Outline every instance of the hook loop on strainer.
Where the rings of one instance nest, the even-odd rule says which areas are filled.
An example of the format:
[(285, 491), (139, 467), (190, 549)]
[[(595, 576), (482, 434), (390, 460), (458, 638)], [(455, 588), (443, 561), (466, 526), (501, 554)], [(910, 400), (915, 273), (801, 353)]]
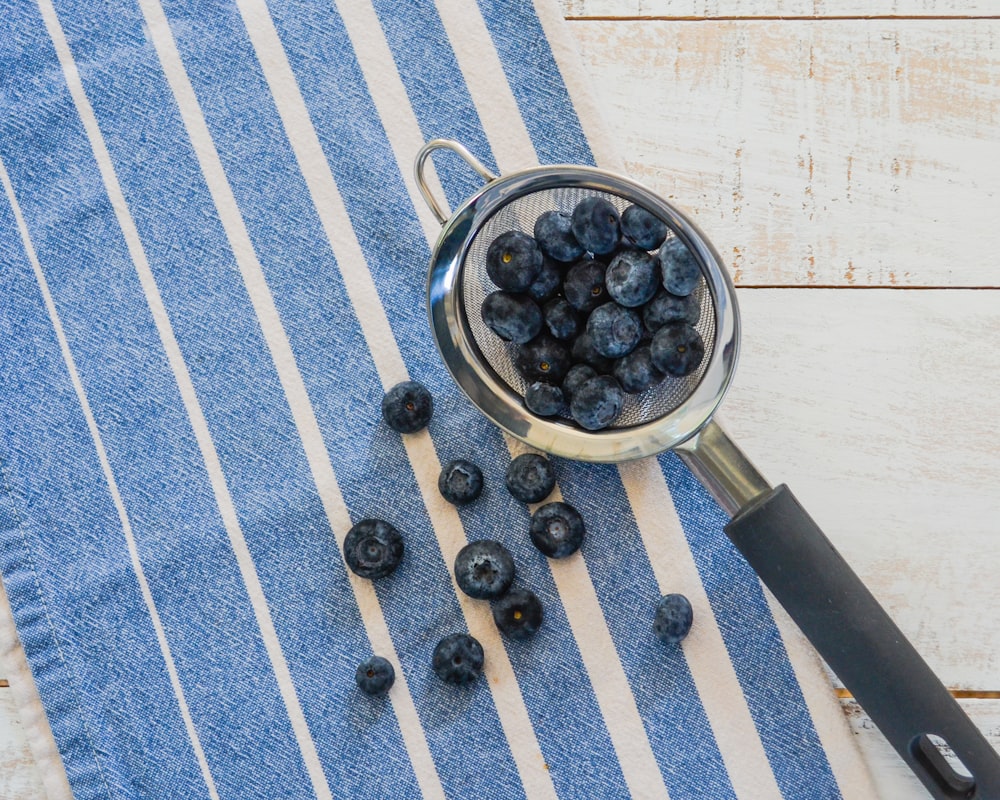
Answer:
[(478, 174), (488, 183), (496, 180), (498, 176), (494, 175), (473, 156), (470, 151), (457, 141), (444, 139), (433, 139), (425, 144), (416, 155), (414, 171), (417, 184), (422, 196), (432, 212), (441, 224), (445, 224), (450, 216), (450, 212), (445, 213), (440, 205), (434, 197), (426, 181), (424, 173), (425, 164), (432, 151), (439, 149), (449, 149), (456, 153)]

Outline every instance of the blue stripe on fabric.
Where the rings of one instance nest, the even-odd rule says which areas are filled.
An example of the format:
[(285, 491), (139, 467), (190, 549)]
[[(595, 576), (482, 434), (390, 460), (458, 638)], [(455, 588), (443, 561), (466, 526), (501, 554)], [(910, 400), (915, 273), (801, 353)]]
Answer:
[(478, 0), (478, 4), (527, 129), (541, 164), (594, 164), (594, 158), (548, 42), (535, 11), (533, 0)]
[[(523, 573), (550, 609), (551, 626), (537, 644), (507, 648), (515, 668), (538, 664), (537, 655), (546, 651), (552, 668), (518, 673), (528, 709), (553, 779), (560, 791), (585, 793), (603, 785), (605, 792), (624, 784), (592, 693), (587, 687), (585, 671), (565, 621), (551, 577), (544, 561), (523, 535), (527, 518), (525, 508), (515, 503), (501, 486), (509, 454), (498, 432), (470, 407), (443, 369), (428, 330), (423, 292), (424, 274), (429, 257), (427, 245), (371, 100), (358, 96), (347, 87), (364, 87), (364, 79), (354, 59), (345, 57), (316, 71), (324, 53), (347, 52), (348, 39), (340, 21), (334, 17), (311, 18), (294, 7), (275, 4), (272, 11), (321, 139), (410, 374), (427, 383), (435, 397), (436, 411), (431, 431), (439, 445), (442, 461), (458, 456), (473, 457), (486, 472), (488, 489), (475, 508), (462, 512), (469, 538), (499, 537), (513, 549)], [(305, 340), (298, 346), (303, 367), (328, 357)], [(349, 475), (360, 491), (373, 482), (363, 472)], [(579, 769), (598, 755), (604, 765), (600, 772)], [(398, 447), (394, 436), (378, 447)], [(378, 502), (393, 503), (390, 491)], [(321, 426), (337, 423), (321, 417)], [(356, 154), (363, 145), (364, 159)]]
[[(205, 784), (185, 729), (145, 603), (130, 567), (124, 536), (90, 434), (18, 232), (5, 194), (0, 193), (0, 306), (0, 375), (4, 392), (0, 418), (0, 566), (20, 636), (75, 796), (82, 799), (129, 795), (158, 796), (178, 790), (193, 798), (207, 796)], [(137, 754), (157, 753), (172, 765), (170, 775)], [(141, 692), (121, 692), (137, 673), (145, 676)], [(110, 751), (106, 742), (114, 736), (121, 745)], [(65, 615), (67, 608), (81, 608), (82, 613)]]
[(729, 519), (674, 453), (667, 453), (658, 459), (675, 502), (698, 569), (780, 789), (786, 798), (794, 799), (806, 797), (822, 800), (834, 800), (841, 797), (835, 778), (814, 726), (758, 578), (722, 530)]
[(635, 700), (671, 798), (735, 799), (734, 790), (681, 647), (667, 647), (652, 634), (652, 617), (661, 593), (616, 467), (609, 465), (586, 464), (560, 459), (558, 465), (563, 498), (580, 512), (586, 522), (588, 535), (581, 550), (603, 607), (608, 627), (630, 682)]
[[(419, 789), (389, 700), (370, 700), (357, 690), (353, 678), (356, 665), (371, 653), (351, 590), (263, 336), (152, 47), (119, 47), (116, 68), (87, 72), (87, 87), (155, 275), (209, 427), (309, 727), (331, 786), (351, 796), (418, 795)], [(143, 20), (137, 10), (120, 8), (109, 18), (94, 18), (86, 3), (68, 4), (65, 24), (71, 41), (90, 25), (98, 26), (109, 44), (143, 40)], [(181, 46), (197, 46), (193, 81), (213, 74), (213, 60), (228, 45), (193, 18), (177, 20)], [(268, 797), (309, 795), (309, 778), (288, 768), (270, 777), (257, 765), (238, 795)], [(270, 187), (271, 172), (293, 168), (268, 155), (251, 159), (258, 187)], [(288, 715), (277, 707), (241, 727), (245, 733)], [(332, 307), (338, 317), (351, 313), (342, 302)], [(209, 106), (228, 100), (217, 88)], [(294, 740), (280, 744), (298, 754)], [(276, 686), (268, 694), (280, 706)], [(246, 97), (238, 86), (231, 97)], [(287, 212), (289, 198), (278, 196)]]
[[(87, 727), (76, 674), (66, 657), (76, 655), (76, 640), (89, 641), (90, 636), (74, 634), (64, 644), (47, 607), (52, 599), (47, 580), (38, 572), (36, 551), (42, 544), (28, 527), (23, 510), (29, 501), (23, 489), (15, 496), (13, 478), (20, 477), (19, 486), (38, 485), (42, 469), (33, 462), (31, 449), (38, 440), (18, 416), (24, 402), (31, 403), (27, 420), (44, 420), (63, 416), (34, 403), (34, 396), (19, 394), (20, 402), (10, 402), (5, 391), (5, 401), (0, 404), (0, 434), (4, 438), (0, 450), (0, 569), (22, 646), (31, 664), (35, 682), (68, 777), (78, 798), (110, 798)], [(26, 377), (15, 372), (17, 367), (49, 362), (52, 344), (45, 345), (48, 333), (26, 313), (17, 315), (5, 313), (0, 314), (0, 372), (4, 388), (26, 384)], [(26, 262), (24, 252), (15, 252), (15, 243), (19, 236), (5, 195), (0, 200), (0, 294), (2, 307), (13, 309), (15, 299), (25, 296), (29, 284), (15, 288), (14, 283), (22, 275)], [(63, 399), (61, 391), (50, 384), (40, 396), (50, 406)], [(79, 429), (72, 431), (68, 425), (62, 430), (64, 441), (75, 434), (83, 445)], [(40, 533), (65, 533), (60, 525), (44, 526)], [(85, 475), (86, 460), (82, 458), (77, 470)], [(60, 370), (53, 369), (48, 376), (58, 376)], [(62, 588), (64, 582), (57, 580), (55, 589)], [(81, 537), (74, 535), (69, 541), (79, 541)], [(111, 520), (106, 530), (114, 530)]]
[[(3, 141), (15, 144), (7, 161), (13, 183), (22, 188), (23, 209), (50, 286), (134, 530), (142, 562), (208, 762), (222, 797), (278, 797), (290, 783), (302, 784), (308, 779), (207, 477), (205, 467), (122, 236), (42, 23), (28, 6), (18, 6), (17, 29), (22, 42), (30, 39), (39, 80), (25, 85), (3, 119)], [(137, 638), (142, 620), (122, 607), (113, 624), (87, 640), (95, 650), (73, 658), (73, 668), (87, 676), (96, 747), (122, 766), (130, 781), (129, 795), (167, 796), (201, 782), (200, 773), (188, 779), (190, 747), (185, 731), (174, 735), (166, 725), (167, 710), (147, 706), (146, 674), (151, 682), (158, 671), (151, 666), (133, 666), (127, 651), (141, 649)], [(53, 546), (44, 563), (62, 566), (96, 595), (71, 598), (56, 607), (62, 624), (79, 625), (115, 597), (131, 567), (123, 550), (98, 572), (85, 555), (71, 561)], [(89, 66), (80, 73), (97, 84), (111, 72), (121, 73), (128, 54), (151, 54), (143, 36), (101, 39), (104, 45), (79, 47), (69, 14), (67, 32), (78, 59)], [(127, 142), (140, 159), (158, 167), (157, 180), (176, 189), (177, 170), (160, 163), (142, 134)], [(104, 664), (104, 650), (121, 658), (98, 674), (90, 674), (88, 664)], [(39, 447), (40, 459), (62, 452), (53, 442)], [(85, 11), (89, 24), (107, 24), (96, 8)], [(116, 94), (108, 99), (134, 114), (137, 107)], [(115, 528), (96, 527), (88, 534), (104, 541)], [(39, 515), (59, 494), (51, 493), (38, 499)], [(139, 97), (149, 88), (138, 71)], [(180, 207), (187, 200), (182, 193), (171, 202)], [(158, 753), (155, 761), (139, 754)]]

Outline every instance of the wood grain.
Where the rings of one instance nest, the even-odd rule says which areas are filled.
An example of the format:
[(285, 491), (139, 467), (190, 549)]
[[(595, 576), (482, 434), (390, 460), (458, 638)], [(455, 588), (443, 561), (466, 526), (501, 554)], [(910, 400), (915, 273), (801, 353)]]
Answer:
[(0, 797), (4, 800), (42, 800), (46, 797), (40, 774), (14, 704), (14, 695), (10, 688), (0, 688)]
[(579, 22), (568, 26), (577, 40), (613, 134), (620, 139), (629, 172), (690, 212), (731, 266), (739, 285), (1000, 286), (994, 255), (1000, 247), (1000, 158), (1000, 21), (851, 21), (807, 22), (750, 21), (706, 22)]
[(888, 16), (912, 18), (995, 16), (999, 14), (996, 3), (991, 0), (559, 0), (565, 16), (570, 19), (584, 17), (663, 17), (679, 19), (762, 18), (784, 17), (827, 18)]
[(997, 292), (972, 290), (890, 291), (744, 289), (739, 292), (744, 334), (738, 374), (720, 413), (729, 432), (771, 481), (786, 482), (949, 687), (959, 689), (1000, 690), (1000, 623), (994, 614), (1000, 557), (996, 527), (1000, 514), (1000, 420), (995, 413), (996, 376), (1000, 375), (1000, 319)]

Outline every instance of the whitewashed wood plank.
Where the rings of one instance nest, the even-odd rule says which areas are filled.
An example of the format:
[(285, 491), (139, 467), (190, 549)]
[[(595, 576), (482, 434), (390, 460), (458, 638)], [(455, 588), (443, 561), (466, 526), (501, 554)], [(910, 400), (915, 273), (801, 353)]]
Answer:
[(1000, 286), (994, 255), (1000, 247), (1000, 87), (1000, 21), (851, 21), (811, 22), (579, 22), (571, 24), (600, 103), (632, 174), (691, 212), (733, 268), (741, 285), (893, 285)]
[[(877, 786), (880, 800), (912, 800), (929, 796), (920, 783), (891, 747), (857, 703), (852, 700), (841, 700), (842, 704), (860, 748), (869, 764)], [(1000, 700), (964, 699), (958, 702), (982, 730), (994, 748), (1000, 750)]]
[(1000, 391), (1000, 292), (992, 290), (745, 290), (739, 291), (744, 335), (738, 375), (720, 413), (727, 430), (771, 481), (787, 483), (947, 685), (958, 689), (1000, 690), (1000, 621), (991, 610), (1000, 607), (1000, 538), (996, 535), (1000, 506), (1000, 424), (994, 402)]
[(723, 17), (799, 17), (822, 18), (853, 16), (860, 17), (882, 16), (957, 17), (976, 15), (998, 15), (996, 0), (559, 0), (564, 15), (569, 18), (601, 16), (620, 17), (657, 17), (711, 19)]
[(40, 772), (36, 764), (23, 726), (19, 718), (11, 688), (0, 688), (0, 798), (7, 800), (45, 800), (45, 794)]

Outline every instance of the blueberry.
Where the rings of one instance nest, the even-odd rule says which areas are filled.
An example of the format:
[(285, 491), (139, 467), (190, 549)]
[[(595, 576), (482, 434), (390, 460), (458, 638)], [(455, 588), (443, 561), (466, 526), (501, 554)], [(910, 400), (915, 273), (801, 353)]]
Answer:
[(374, 696), (384, 695), (388, 692), (395, 680), (395, 672), (391, 662), (380, 656), (372, 656), (357, 667), (355, 674), (355, 680), (359, 689), (366, 694)]
[(594, 254), (605, 254), (614, 250), (620, 240), (620, 218), (617, 210), (609, 201), (592, 195), (579, 202), (572, 213), (571, 222), (571, 229), (576, 239), (585, 249)]
[(700, 364), (704, 355), (704, 344), (700, 335), (695, 328), (684, 323), (671, 323), (659, 329), (654, 336), (651, 345), (651, 354), (654, 365), (662, 372), (677, 377), (683, 377), (695, 371)]
[(533, 232), (538, 246), (545, 255), (560, 262), (571, 262), (582, 256), (585, 250), (576, 239), (571, 230), (571, 217), (567, 214), (557, 211), (547, 211), (538, 217), (535, 223)]
[(591, 366), (597, 372), (603, 374), (610, 374), (613, 370), (614, 364), (613, 360), (600, 354), (596, 349), (593, 338), (590, 334), (585, 331), (576, 337), (571, 347), (571, 356), (574, 361)]
[(581, 546), (585, 533), (585, 526), (582, 518), (575, 508), (565, 502), (552, 502), (539, 507), (532, 516), (530, 526), (530, 535), (534, 544), (542, 553), (551, 558), (564, 558), (577, 551)]
[(464, 505), (471, 502), (480, 496), (483, 486), (483, 477), (480, 469), (472, 462), (462, 459), (457, 459), (449, 462), (443, 467), (438, 480), (438, 487), (441, 494), (447, 501), (455, 505)]
[(578, 314), (564, 297), (556, 297), (545, 304), (542, 310), (544, 324), (553, 337), (565, 341), (572, 340), (583, 328)]
[(619, 382), (625, 392), (633, 394), (643, 392), (662, 381), (665, 376), (652, 362), (651, 350), (650, 346), (639, 346), (631, 353), (623, 357), (616, 362), (614, 370), (614, 376)]
[(501, 543), (491, 540), (481, 540), (468, 543), (457, 554), (454, 564), (455, 579), (462, 591), (476, 599), (496, 599), (504, 595), (512, 584), (515, 574), (515, 564), (509, 551)]
[(470, 684), (478, 678), (482, 671), (484, 660), (484, 653), (481, 644), (473, 637), (463, 633), (456, 633), (445, 637), (435, 647), (432, 660), (432, 666), (435, 673), (442, 681), (461, 686)]
[(501, 291), (495, 291), (486, 297), (481, 307), (482, 318), (488, 327), (502, 339), (520, 344), (530, 341), (541, 331), (543, 321), (541, 309), (529, 296)]
[(583, 313), (587, 313), (606, 301), (605, 275), (606, 267), (590, 258), (580, 260), (569, 269), (563, 281), (563, 293), (566, 299), (573, 308)]
[(543, 622), (543, 607), (536, 595), (528, 589), (513, 588), (501, 599), (492, 604), (492, 612), (494, 620), (501, 633), (511, 639), (524, 640), (533, 636)]
[(529, 383), (537, 381), (557, 383), (562, 380), (572, 363), (569, 351), (564, 344), (546, 334), (541, 334), (529, 342), (518, 347), (514, 359), (514, 365), (519, 372)]
[(697, 261), (693, 255), (679, 238), (673, 237), (660, 248), (658, 256), (662, 273), (663, 285), (670, 293), (680, 296), (687, 296), (696, 288), (701, 279), (701, 271)]
[(565, 409), (565, 402), (562, 390), (559, 386), (537, 381), (528, 386), (524, 397), (526, 405), (530, 411), (539, 416), (545, 417), (557, 415)]
[(594, 349), (601, 355), (608, 358), (618, 358), (632, 351), (637, 345), (642, 335), (643, 328), (641, 319), (636, 312), (613, 302), (609, 302), (595, 309), (588, 318), (586, 332), (591, 336)]
[(404, 542), (398, 531), (390, 523), (377, 519), (363, 519), (354, 525), (346, 535), (344, 543), (344, 554), (347, 565), (355, 573), (363, 578), (376, 579), (390, 575), (398, 566), (404, 553)]
[(575, 391), (570, 406), (570, 414), (576, 422), (588, 430), (599, 430), (611, 424), (619, 416), (624, 400), (624, 394), (616, 379), (605, 375), (601, 375), (586, 382)]
[(589, 365), (582, 363), (572, 366), (564, 378), (561, 386), (566, 403), (570, 403), (575, 392), (581, 385), (592, 378), (597, 377), (597, 371)]
[(543, 256), (542, 265), (538, 275), (535, 280), (527, 289), (527, 294), (538, 303), (542, 303), (554, 297), (559, 291), (562, 280), (562, 273), (557, 263), (548, 257)]
[(421, 383), (414, 381), (406, 381), (393, 386), (384, 396), (381, 402), (381, 410), (383, 418), (389, 427), (401, 433), (412, 433), (422, 429), (427, 425), (433, 413), (433, 401), (430, 393)]
[(624, 249), (618, 253), (607, 268), (605, 279), (607, 293), (619, 304), (630, 308), (640, 306), (650, 300), (655, 294), (660, 283), (660, 274), (655, 259), (646, 252), (639, 250)]
[(637, 205), (632, 205), (625, 209), (621, 216), (621, 227), (623, 235), (627, 240), (643, 250), (654, 250), (661, 246), (668, 232), (668, 226), (652, 213)]
[(693, 620), (693, 610), (691, 604), (685, 596), (680, 594), (667, 594), (658, 602), (655, 613), (653, 627), (654, 634), (663, 641), (669, 644), (678, 643), (687, 636), (691, 628)]
[(555, 473), (550, 461), (543, 456), (535, 453), (525, 453), (512, 460), (506, 471), (505, 484), (512, 496), (524, 503), (536, 503), (546, 498), (552, 491), (555, 485)]
[(541, 269), (542, 263), (542, 254), (533, 238), (519, 231), (508, 231), (495, 239), (487, 250), (486, 269), (491, 280), (501, 289), (516, 292), (524, 291), (535, 281)]
[(649, 330), (654, 332), (668, 323), (683, 322), (693, 325), (697, 324), (701, 311), (700, 304), (694, 294), (681, 297), (672, 294), (664, 290), (660, 290), (643, 308), (642, 313), (644, 323)]

